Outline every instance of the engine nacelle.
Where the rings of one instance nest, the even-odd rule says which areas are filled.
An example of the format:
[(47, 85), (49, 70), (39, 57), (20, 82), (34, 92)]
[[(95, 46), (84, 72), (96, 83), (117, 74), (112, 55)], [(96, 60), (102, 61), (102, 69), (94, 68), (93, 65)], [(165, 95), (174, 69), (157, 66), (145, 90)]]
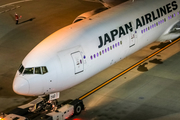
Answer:
[(173, 24), (173, 25), (168, 28), (170, 29), (168, 29), (159, 37), (157, 41), (163, 42), (167, 40), (173, 40), (179, 37), (180, 37), (180, 21), (177, 21), (177, 22)]
[(101, 2), (104, 6), (109, 8), (117, 5), (127, 1), (128, 0), (99, 0), (97, 1)]
[(76, 18), (73, 22), (74, 23), (78, 22), (85, 19), (90, 18), (90, 17), (103, 11), (109, 9), (105, 7), (101, 7), (103, 8), (99, 8), (91, 11), (86, 12), (82, 14), (77, 17)]
[[(127, 1), (128, 0), (83, 0), (85, 1), (94, 2), (98, 2), (104, 5), (105, 7), (110, 8), (117, 5)], [(134, 0), (131, 1), (134, 2)]]

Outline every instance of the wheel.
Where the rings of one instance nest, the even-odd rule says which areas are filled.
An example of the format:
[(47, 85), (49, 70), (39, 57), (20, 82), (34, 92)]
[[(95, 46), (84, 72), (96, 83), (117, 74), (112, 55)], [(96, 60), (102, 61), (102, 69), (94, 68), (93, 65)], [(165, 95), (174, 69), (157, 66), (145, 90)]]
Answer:
[(82, 109), (82, 104), (78, 104), (75, 108), (74, 111), (75, 109), (74, 113), (75, 111), (75, 115), (77, 115), (81, 113)]

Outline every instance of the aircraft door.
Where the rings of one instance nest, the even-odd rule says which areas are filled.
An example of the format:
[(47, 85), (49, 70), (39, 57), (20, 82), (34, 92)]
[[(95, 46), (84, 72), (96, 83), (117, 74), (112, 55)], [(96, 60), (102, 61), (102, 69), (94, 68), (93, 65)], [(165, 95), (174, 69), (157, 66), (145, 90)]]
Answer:
[(133, 31), (131, 33), (130, 31), (129, 38), (129, 48), (133, 47), (134, 45), (135, 47), (137, 36), (137, 32), (134, 26), (133, 22), (131, 22)]
[(84, 65), (82, 56), (80, 52), (81, 51), (76, 51), (78, 52), (75, 52), (71, 54), (74, 64), (74, 68), (75, 74), (77, 74), (83, 72), (84, 68)]

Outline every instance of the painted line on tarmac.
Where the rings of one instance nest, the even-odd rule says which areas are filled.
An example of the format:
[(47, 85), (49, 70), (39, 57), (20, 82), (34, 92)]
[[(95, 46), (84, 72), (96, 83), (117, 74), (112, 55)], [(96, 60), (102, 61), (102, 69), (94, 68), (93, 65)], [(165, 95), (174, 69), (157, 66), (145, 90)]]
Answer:
[(156, 51), (143, 59), (133, 65), (121, 72), (110, 79), (106, 81), (100, 85), (96, 87), (90, 91), (86, 93), (77, 99), (81, 100), (85, 99), (87, 97), (97, 91), (105, 86), (111, 82), (115, 80), (121, 76), (128, 72), (142, 63), (156, 55), (166, 49), (179, 41), (180, 41), (180, 38), (179, 38), (175, 40), (164, 47)]
[(0, 6), (0, 8), (1, 8), (12, 5), (19, 3), (31, 1), (34, 1), (32, 0), (20, 0), (22, 1), (18, 1), (10, 3), (3, 5)]

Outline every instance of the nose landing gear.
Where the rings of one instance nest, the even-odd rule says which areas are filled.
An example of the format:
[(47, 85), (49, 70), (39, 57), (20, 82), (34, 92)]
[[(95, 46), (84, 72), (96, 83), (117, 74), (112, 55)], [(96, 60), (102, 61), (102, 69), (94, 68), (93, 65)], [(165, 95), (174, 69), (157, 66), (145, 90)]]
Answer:
[(58, 102), (57, 99), (53, 100), (48, 100), (48, 98), (46, 97), (40, 99), (42, 99), (42, 100), (34, 104), (34, 106), (30, 107), (29, 108), (30, 113), (31, 112), (35, 112), (35, 113), (44, 111), (48, 112), (49, 111), (56, 111), (57, 109)]

